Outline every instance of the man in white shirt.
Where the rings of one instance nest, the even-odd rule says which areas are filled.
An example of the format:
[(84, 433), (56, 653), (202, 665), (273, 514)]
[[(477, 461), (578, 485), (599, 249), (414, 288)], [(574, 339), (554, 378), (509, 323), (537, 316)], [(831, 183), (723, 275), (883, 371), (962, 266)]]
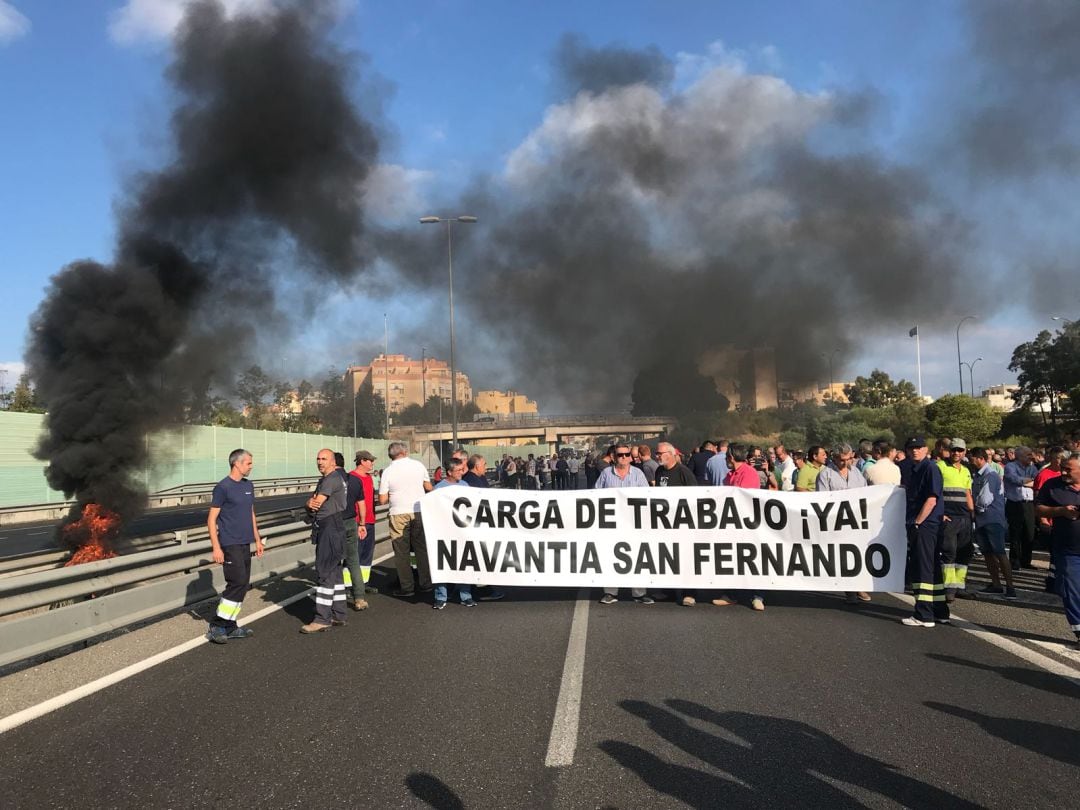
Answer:
[(776, 459), (776, 465), (775, 476), (781, 491), (794, 491), (793, 475), (796, 469), (795, 464), (793, 459), (782, 444), (777, 444), (774, 448)]
[(883, 440), (879, 440), (873, 443), (872, 455), (874, 460), (873, 464), (866, 465), (864, 475), (868, 483), (872, 485), (884, 484), (899, 486), (901, 482), (900, 468), (893, 462), (897, 452), (890, 442)]
[(400, 597), (412, 597), (415, 593), (415, 585), (410, 562), (410, 554), (415, 552), (420, 582), (419, 589), (424, 593), (433, 589), (423, 527), (420, 515), (420, 498), (433, 489), (428, 472), (422, 463), (408, 457), (406, 444), (396, 441), (388, 445), (388, 454), (392, 462), (382, 473), (379, 488), (379, 504), (390, 504), (388, 520), (390, 537), (399, 579), (399, 589), (392, 595)]

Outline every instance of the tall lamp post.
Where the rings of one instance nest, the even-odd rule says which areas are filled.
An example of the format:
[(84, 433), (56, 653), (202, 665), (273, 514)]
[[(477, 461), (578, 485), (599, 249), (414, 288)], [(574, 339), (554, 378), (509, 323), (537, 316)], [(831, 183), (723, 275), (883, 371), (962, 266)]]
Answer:
[(427, 398), (426, 393), (426, 347), (422, 346), (422, 406), (426, 407)]
[(458, 446), (458, 413), (456, 367), (456, 347), (454, 317), (453, 290), (452, 257), (452, 223), (475, 223), (479, 220), (474, 216), (463, 215), (456, 217), (448, 217), (426, 216), (419, 219), (421, 224), (431, 224), (446, 223), (448, 254), (449, 312), (450, 338), (450, 360), (452, 411), (452, 439), (454, 451)]
[(838, 353), (839, 349), (834, 349), (832, 352), (828, 353), (821, 352), (821, 357), (828, 360), (830, 378), (829, 395), (830, 403), (835, 403), (835, 394), (834, 387), (835, 383), (834, 378), (834, 367), (833, 362), (836, 354)]
[(973, 371), (974, 365), (983, 360), (984, 359), (980, 357), (969, 363), (965, 362), (961, 364), (968, 367), (969, 373), (969, 386), (970, 396), (974, 398)]
[(960, 346), (960, 329), (964, 322), (968, 320), (975, 320), (975, 316), (968, 315), (963, 317), (958, 324), (956, 330), (956, 335), (958, 362), (958, 368), (960, 387), (960, 395), (963, 396), (963, 388), (962, 365)]

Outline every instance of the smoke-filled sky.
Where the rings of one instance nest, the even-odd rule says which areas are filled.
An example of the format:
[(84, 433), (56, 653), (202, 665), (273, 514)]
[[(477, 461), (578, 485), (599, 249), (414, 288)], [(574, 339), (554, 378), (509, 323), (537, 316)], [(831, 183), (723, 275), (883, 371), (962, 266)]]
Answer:
[[(323, 4), (319, 29), (340, 53), (344, 87), (356, 115), (323, 107), (327, 89), (313, 80), (310, 94), (250, 99), (243, 88), (260, 65), (226, 59), (178, 78), (175, 48), (185, 5), (181, 0), (102, 0), (65, 6), (0, 1), (0, 222), (0, 269), (6, 288), (0, 352), (10, 386), (49, 277), (74, 260), (120, 261), (132, 231), (151, 230), (224, 260), (213, 288), (228, 293), (217, 319), (193, 316), (189, 346), (208, 339), (231, 312), (246, 329), (236, 358), (254, 357), (276, 373), (319, 379), (328, 368), (366, 360), (382, 347), (383, 313), (389, 315), (391, 351), (447, 355), (445, 232), (416, 222), (422, 214), (475, 214), (481, 221), (455, 230), (458, 363), (477, 387), (518, 388), (550, 412), (625, 407), (636, 370), (668, 355), (693, 355), (730, 342), (775, 345), (783, 378), (828, 378), (826, 355), (835, 354), (837, 380), (881, 367), (896, 377), (915, 377), (913, 324), (921, 324), (924, 391), (932, 396), (957, 390), (956, 323), (963, 315), (964, 360), (975, 360), (975, 387), (1007, 381), (1010, 350), (1059, 316), (1080, 317), (1076, 267), (1080, 173), (1080, 5), (1070, 1), (931, 3), (552, 3), (535, 6), (450, 0), (428, 6), (340, 1)], [(229, 154), (229, 145), (259, 140), (276, 104), (292, 98), (306, 116), (358, 121), (362, 131), (339, 133), (352, 173), (302, 164), (276, 186), (276, 167), (303, 154)], [(237, 95), (204, 119), (187, 109), (190, 152), (177, 163), (176, 116), (185, 80), (204, 94), (221, 84)], [(281, 2), (231, 0), (226, 15), (272, 15)], [(173, 355), (173, 374), (212, 372)], [(335, 203), (304, 208), (307, 196)]]

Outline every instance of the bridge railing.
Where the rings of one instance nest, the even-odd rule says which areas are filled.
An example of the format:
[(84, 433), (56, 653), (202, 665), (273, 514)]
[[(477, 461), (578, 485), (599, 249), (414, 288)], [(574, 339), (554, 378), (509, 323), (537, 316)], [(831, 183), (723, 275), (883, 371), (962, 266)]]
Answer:
[[(634, 425), (675, 424), (677, 420), (669, 416), (623, 416), (608, 414), (580, 415), (565, 415), (498, 414), (495, 419), (459, 422), (459, 432), (463, 429), (492, 429), (502, 427), (544, 427), (616, 425)], [(450, 423), (407, 426), (418, 432), (448, 432), (451, 428)]]

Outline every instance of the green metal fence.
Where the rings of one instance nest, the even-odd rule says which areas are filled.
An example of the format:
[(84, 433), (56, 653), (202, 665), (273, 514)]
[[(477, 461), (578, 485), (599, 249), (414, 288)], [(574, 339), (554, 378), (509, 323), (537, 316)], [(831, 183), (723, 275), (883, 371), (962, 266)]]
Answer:
[[(250, 429), (184, 425), (146, 437), (151, 461), (142, 469), (133, 471), (151, 493), (181, 485), (216, 481), (228, 474), (227, 457), (231, 450), (242, 447), (253, 454), (255, 464), (251, 476), (254, 480), (318, 474), (314, 460), (318, 450), (327, 447), (343, 453), (350, 464), (357, 449), (370, 450), (383, 465), (389, 440), (254, 430)], [(44, 477), (45, 464), (32, 455), (45, 425), (43, 415), (0, 411), (0, 507), (64, 502), (64, 494), (50, 489)], [(469, 451), (481, 453), (491, 463), (507, 452), (530, 452), (533, 448), (494, 446), (477, 447), (466, 446)], [(439, 463), (432, 451), (420, 457), (431, 467)]]

